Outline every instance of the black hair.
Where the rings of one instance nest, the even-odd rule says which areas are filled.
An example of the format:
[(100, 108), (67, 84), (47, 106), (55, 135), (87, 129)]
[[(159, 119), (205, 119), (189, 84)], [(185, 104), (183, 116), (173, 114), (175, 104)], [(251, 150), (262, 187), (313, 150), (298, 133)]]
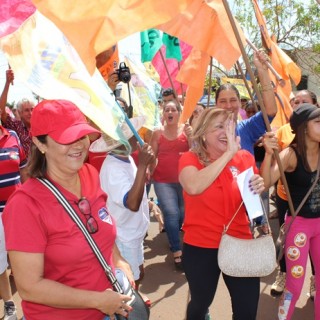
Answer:
[(166, 88), (162, 90), (162, 96), (167, 96), (171, 95), (175, 96), (174, 93), (173, 89), (171, 88)]
[(236, 94), (239, 100), (241, 100), (240, 97), (239, 91), (238, 90), (233, 84), (229, 83), (224, 83), (226, 84), (223, 84), (217, 89), (215, 97), (216, 101), (216, 105), (218, 100), (218, 99), (221, 92), (225, 90), (233, 90)]

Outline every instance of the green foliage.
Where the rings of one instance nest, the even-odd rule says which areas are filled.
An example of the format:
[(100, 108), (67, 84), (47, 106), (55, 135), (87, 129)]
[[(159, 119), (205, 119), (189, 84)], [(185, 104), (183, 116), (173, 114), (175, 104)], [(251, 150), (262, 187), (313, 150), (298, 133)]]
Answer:
[[(292, 52), (292, 56), (300, 57), (303, 56), (303, 51), (307, 49), (312, 51), (313, 57), (312, 61), (320, 61), (320, 5), (314, 0), (258, 0), (258, 3), (265, 17), (268, 30), (270, 35), (274, 35), (280, 47)], [(252, 1), (244, 0), (235, 0), (232, 9), (233, 13), (236, 17), (245, 31), (249, 39), (258, 47), (262, 47), (260, 33), (254, 12)], [(320, 75), (320, 70), (319, 62), (309, 67), (313, 72)]]

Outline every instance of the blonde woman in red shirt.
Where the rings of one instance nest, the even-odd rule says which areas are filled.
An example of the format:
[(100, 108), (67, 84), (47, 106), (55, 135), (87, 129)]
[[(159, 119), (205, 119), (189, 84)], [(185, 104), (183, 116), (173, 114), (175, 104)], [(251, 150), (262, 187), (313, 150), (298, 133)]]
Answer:
[[(239, 207), (241, 208), (229, 228), (228, 234), (239, 238), (248, 239), (252, 238), (248, 220), (237, 183), (237, 175), (251, 167), (257, 172), (254, 156), (245, 150), (240, 150), (240, 138), (235, 135), (235, 123), (232, 112), (223, 109), (213, 108), (204, 111), (198, 119), (191, 138), (193, 148), (181, 157), (179, 164), (179, 179), (184, 191), (185, 210), (183, 256), (183, 266), (190, 290), (191, 297), (187, 310), (187, 320), (205, 320), (208, 309), (214, 298), (221, 271), (218, 265), (218, 255), (219, 245), (224, 226), (229, 222)], [(260, 278), (249, 278), (233, 277), (222, 274), (231, 297), (234, 320), (255, 320), (258, 306)], [(258, 174), (254, 174), (249, 183), (249, 187), (254, 193), (259, 194), (264, 190), (264, 181)]]

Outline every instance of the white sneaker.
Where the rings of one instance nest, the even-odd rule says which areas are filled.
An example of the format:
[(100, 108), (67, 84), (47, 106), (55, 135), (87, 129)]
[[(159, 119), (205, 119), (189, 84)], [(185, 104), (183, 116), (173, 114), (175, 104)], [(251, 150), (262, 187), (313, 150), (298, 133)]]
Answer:
[(316, 289), (315, 278), (316, 277), (312, 276), (310, 278), (310, 289), (309, 291), (310, 297), (313, 301), (316, 293)]
[(271, 288), (271, 295), (281, 295), (283, 292), (285, 288), (286, 274), (286, 273), (279, 271), (275, 281), (272, 285)]
[(4, 304), (4, 316), (3, 320), (18, 320), (17, 315), (16, 309), (15, 305), (13, 301), (6, 301)]

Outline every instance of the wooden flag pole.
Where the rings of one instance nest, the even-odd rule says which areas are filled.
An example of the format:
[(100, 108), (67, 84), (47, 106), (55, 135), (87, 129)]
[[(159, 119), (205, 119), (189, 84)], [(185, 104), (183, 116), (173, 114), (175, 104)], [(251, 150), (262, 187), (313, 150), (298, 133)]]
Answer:
[(207, 107), (208, 108), (209, 108), (211, 95), (212, 78), (212, 69), (213, 59), (214, 58), (210, 57), (210, 63), (209, 76), (208, 91)]
[[(227, 0), (222, 0), (231, 25), (235, 36), (237, 41), (248, 72), (249, 72), (250, 78), (257, 96), (258, 100), (264, 120), (267, 130), (271, 132), (271, 127), (264, 105), (263, 100), (256, 81), (247, 55), (245, 51), (244, 46), (231, 11)], [(289, 208), (292, 213), (296, 212), (295, 211), (293, 205), (292, 200), (288, 186), (285, 176), (282, 164), (280, 159), (278, 150), (274, 150), (274, 154), (278, 165), (281, 177), (281, 180), (284, 186), (287, 195)]]
[(256, 112), (258, 112), (259, 111), (257, 106), (254, 100), (254, 98), (252, 94), (251, 89), (249, 86), (248, 82), (244, 74), (240, 64), (238, 60), (236, 63), (237, 67), (237, 69), (238, 69), (245, 84), (246, 88), (248, 92), (253, 105)]
[(159, 51), (160, 53), (160, 55), (166, 71), (172, 88), (174, 95), (176, 101), (180, 104), (179, 99), (178, 101), (178, 96), (174, 87), (174, 85), (169, 71), (166, 63), (165, 58), (162, 52), (161, 47)]
[[(284, 87), (285, 85), (285, 81), (273, 67), (269, 61), (267, 61), (266, 64), (269, 69), (274, 75), (277, 81), (280, 85), (280, 86)], [(246, 39), (246, 41), (251, 48), (256, 52), (258, 51), (258, 50), (252, 42), (248, 39)]]

